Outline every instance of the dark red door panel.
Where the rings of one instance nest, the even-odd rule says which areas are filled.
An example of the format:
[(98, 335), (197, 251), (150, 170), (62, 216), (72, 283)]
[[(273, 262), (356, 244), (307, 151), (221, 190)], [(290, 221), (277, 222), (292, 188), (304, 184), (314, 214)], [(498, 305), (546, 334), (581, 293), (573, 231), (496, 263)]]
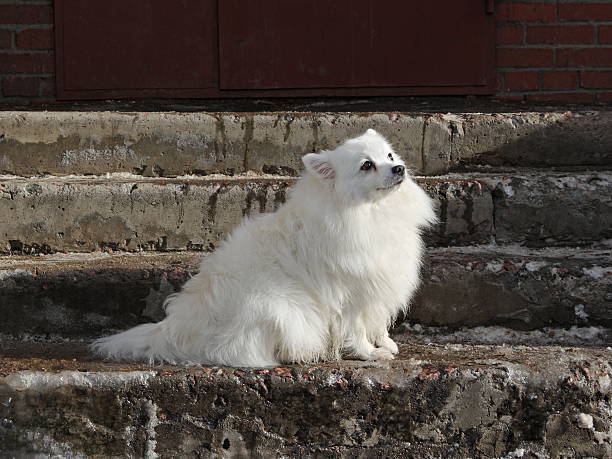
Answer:
[(203, 88), (216, 87), (216, 57), (217, 53), (216, 30), (217, 13), (215, 0), (61, 0), (56, 2), (56, 18), (60, 25), (58, 49), (61, 53), (60, 70), (63, 83), (61, 89), (65, 91), (84, 90), (143, 90)]
[(55, 0), (57, 99), (95, 99), (145, 97), (266, 97), (437, 94), (488, 94), (494, 92), (494, 16), (486, 13), (487, 0), (439, 0), (435, 2), (401, 0)]
[(493, 16), (487, 13), (484, 0), (450, 0), (428, 1), (389, 0), (219, 0), (220, 88), (225, 89), (388, 87), (484, 86), (492, 85), (493, 65)]

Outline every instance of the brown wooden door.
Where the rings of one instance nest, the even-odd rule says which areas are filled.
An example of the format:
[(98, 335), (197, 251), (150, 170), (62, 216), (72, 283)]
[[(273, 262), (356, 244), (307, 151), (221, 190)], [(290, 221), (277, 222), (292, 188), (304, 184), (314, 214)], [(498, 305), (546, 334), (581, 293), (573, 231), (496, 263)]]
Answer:
[(484, 0), (443, 0), (427, 2), (404, 0), (56, 0), (58, 68), (58, 97), (66, 99), (134, 97), (214, 97), (433, 94), (486, 94), (494, 91), (494, 18), (486, 12)]

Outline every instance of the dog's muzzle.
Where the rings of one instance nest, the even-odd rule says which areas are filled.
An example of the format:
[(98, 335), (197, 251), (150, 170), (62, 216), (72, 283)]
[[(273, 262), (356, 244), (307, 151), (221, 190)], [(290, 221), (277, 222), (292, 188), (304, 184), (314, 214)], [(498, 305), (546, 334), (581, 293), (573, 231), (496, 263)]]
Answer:
[(404, 176), (403, 175), (401, 176), (396, 176), (392, 179), (385, 182), (385, 186), (376, 189), (379, 190), (388, 190), (393, 188), (401, 184), (404, 180)]

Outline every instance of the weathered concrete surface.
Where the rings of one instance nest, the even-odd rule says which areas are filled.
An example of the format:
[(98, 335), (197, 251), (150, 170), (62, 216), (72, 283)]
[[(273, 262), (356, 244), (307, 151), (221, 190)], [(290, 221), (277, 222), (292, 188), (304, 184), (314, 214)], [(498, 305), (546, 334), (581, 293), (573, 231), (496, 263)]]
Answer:
[(408, 313), (408, 319), (423, 324), (456, 327), (461, 326), (502, 325), (514, 328), (530, 330), (547, 326), (564, 326), (596, 324), (612, 328), (612, 249), (602, 251), (550, 249), (539, 251), (515, 247), (497, 247), (489, 248), (476, 247), (468, 248), (428, 249), (428, 260), (423, 267), (423, 283)]
[(134, 177), (130, 179), (73, 178), (64, 180), (50, 179), (17, 179), (0, 181), (0, 214), (8, 217), (0, 222), (0, 250), (27, 253), (58, 251), (90, 251), (102, 248), (121, 250), (210, 250), (248, 214), (274, 211), (285, 199), (285, 191), (293, 179), (276, 180), (256, 178), (221, 180), (194, 179), (190, 180), (156, 179), (145, 180)]
[[(16, 253), (44, 253), (58, 251), (88, 251), (110, 248), (114, 250), (210, 250), (247, 215), (274, 211), (285, 201), (287, 189), (295, 179), (244, 175), (232, 178), (144, 178), (135, 176), (103, 178), (95, 177), (0, 178), (0, 215), (6, 216), (0, 222), (0, 251)], [(486, 175), (477, 173), (418, 179), (419, 183), (437, 200), (441, 224), (428, 235), (428, 244), (437, 246), (481, 244), (496, 240), (500, 242), (518, 242), (533, 246), (586, 244), (612, 237), (612, 173), (587, 172), (570, 174), (553, 173), (541, 174), (524, 172), (510, 175)]]
[(201, 253), (129, 254), (62, 254), (34, 257), (0, 257), (0, 333), (84, 337), (102, 333), (104, 330), (125, 328), (143, 321), (157, 321), (164, 317), (162, 306), (164, 299), (179, 288), (197, 268)]
[[(229, 178), (147, 179), (133, 177), (95, 178), (16, 178), (0, 179), (0, 214), (9, 217), (0, 221), (0, 251), (18, 253), (43, 253), (57, 251), (89, 251), (108, 248), (131, 251), (146, 250), (210, 250), (247, 215), (274, 211), (285, 201), (287, 188), (293, 184), (295, 179), (248, 176)], [(443, 212), (443, 224), (432, 236), (432, 242), (437, 245), (482, 243), (491, 241), (493, 218), (493, 199), (491, 191), (479, 182), (469, 179), (454, 178), (447, 180), (428, 179), (421, 182), (436, 199)]]
[(325, 113), (303, 112), (239, 113), (113, 112), (48, 112), (0, 111), (0, 173), (30, 176), (43, 173), (56, 174), (103, 174), (109, 172), (127, 172), (152, 176), (168, 176), (217, 173), (232, 174), (248, 171), (296, 175), (301, 168), (301, 156), (309, 152), (336, 147), (340, 142), (369, 128), (376, 128), (393, 143), (397, 151), (416, 172), (428, 175), (445, 173), (455, 168), (477, 165), (548, 166), (582, 166), (587, 165), (612, 166), (612, 111), (493, 113), (422, 114), (418, 113)]
[(0, 354), (0, 420), (0, 451), (10, 454), (54, 454), (93, 457), (284, 457), (288, 455), (338, 457), (441, 457), (458, 458), (521, 457), (536, 453), (541, 457), (589, 457), (604, 458), (612, 456), (612, 410), (610, 404), (612, 368), (609, 351), (602, 348), (522, 347), (402, 344), (399, 358), (391, 362), (372, 363), (345, 361), (312, 366), (291, 366), (260, 370), (240, 370), (228, 368), (186, 368), (97, 363), (74, 343), (55, 351), (48, 343), (43, 349), (12, 349), (5, 343)]
[(612, 112), (596, 111), (574, 113), (568, 112), (533, 113), (527, 116), (516, 114), (476, 114), (462, 115), (457, 126), (459, 133), (458, 138), (453, 137), (450, 165), (492, 165), (535, 166), (545, 167), (552, 166), (611, 165), (612, 153), (610, 146), (612, 139)]
[[(425, 325), (457, 327), (484, 325), (500, 325), (529, 330), (547, 326), (563, 327), (596, 325), (612, 328), (612, 259), (610, 250), (589, 251), (570, 249), (531, 251), (510, 248), (493, 250), (479, 247), (471, 249), (443, 249), (429, 250), (423, 273), (423, 285), (406, 318)], [(197, 268), (200, 256), (197, 252), (186, 253), (96, 254), (59, 254), (34, 257), (0, 257), (0, 333), (85, 337), (98, 336), (113, 330), (128, 328), (142, 322), (159, 320), (165, 317), (161, 307), (164, 299), (179, 288)]]
[(522, 175), (519, 173), (495, 179), (487, 182), (493, 191), (493, 198), (495, 210), (495, 238), (498, 243), (519, 242), (532, 246), (571, 245), (592, 240), (612, 238), (612, 174), (606, 173)]

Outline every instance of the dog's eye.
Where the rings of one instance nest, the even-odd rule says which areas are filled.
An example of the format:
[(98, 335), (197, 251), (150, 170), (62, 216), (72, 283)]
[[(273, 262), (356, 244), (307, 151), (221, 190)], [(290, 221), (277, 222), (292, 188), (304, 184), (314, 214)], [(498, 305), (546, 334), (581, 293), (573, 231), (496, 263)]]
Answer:
[(388, 156), (389, 160), (393, 161), (393, 157), (392, 153), (389, 153)]
[(370, 161), (366, 161), (362, 164), (361, 169), (362, 170), (366, 171), (371, 169), (374, 166), (372, 162)]

